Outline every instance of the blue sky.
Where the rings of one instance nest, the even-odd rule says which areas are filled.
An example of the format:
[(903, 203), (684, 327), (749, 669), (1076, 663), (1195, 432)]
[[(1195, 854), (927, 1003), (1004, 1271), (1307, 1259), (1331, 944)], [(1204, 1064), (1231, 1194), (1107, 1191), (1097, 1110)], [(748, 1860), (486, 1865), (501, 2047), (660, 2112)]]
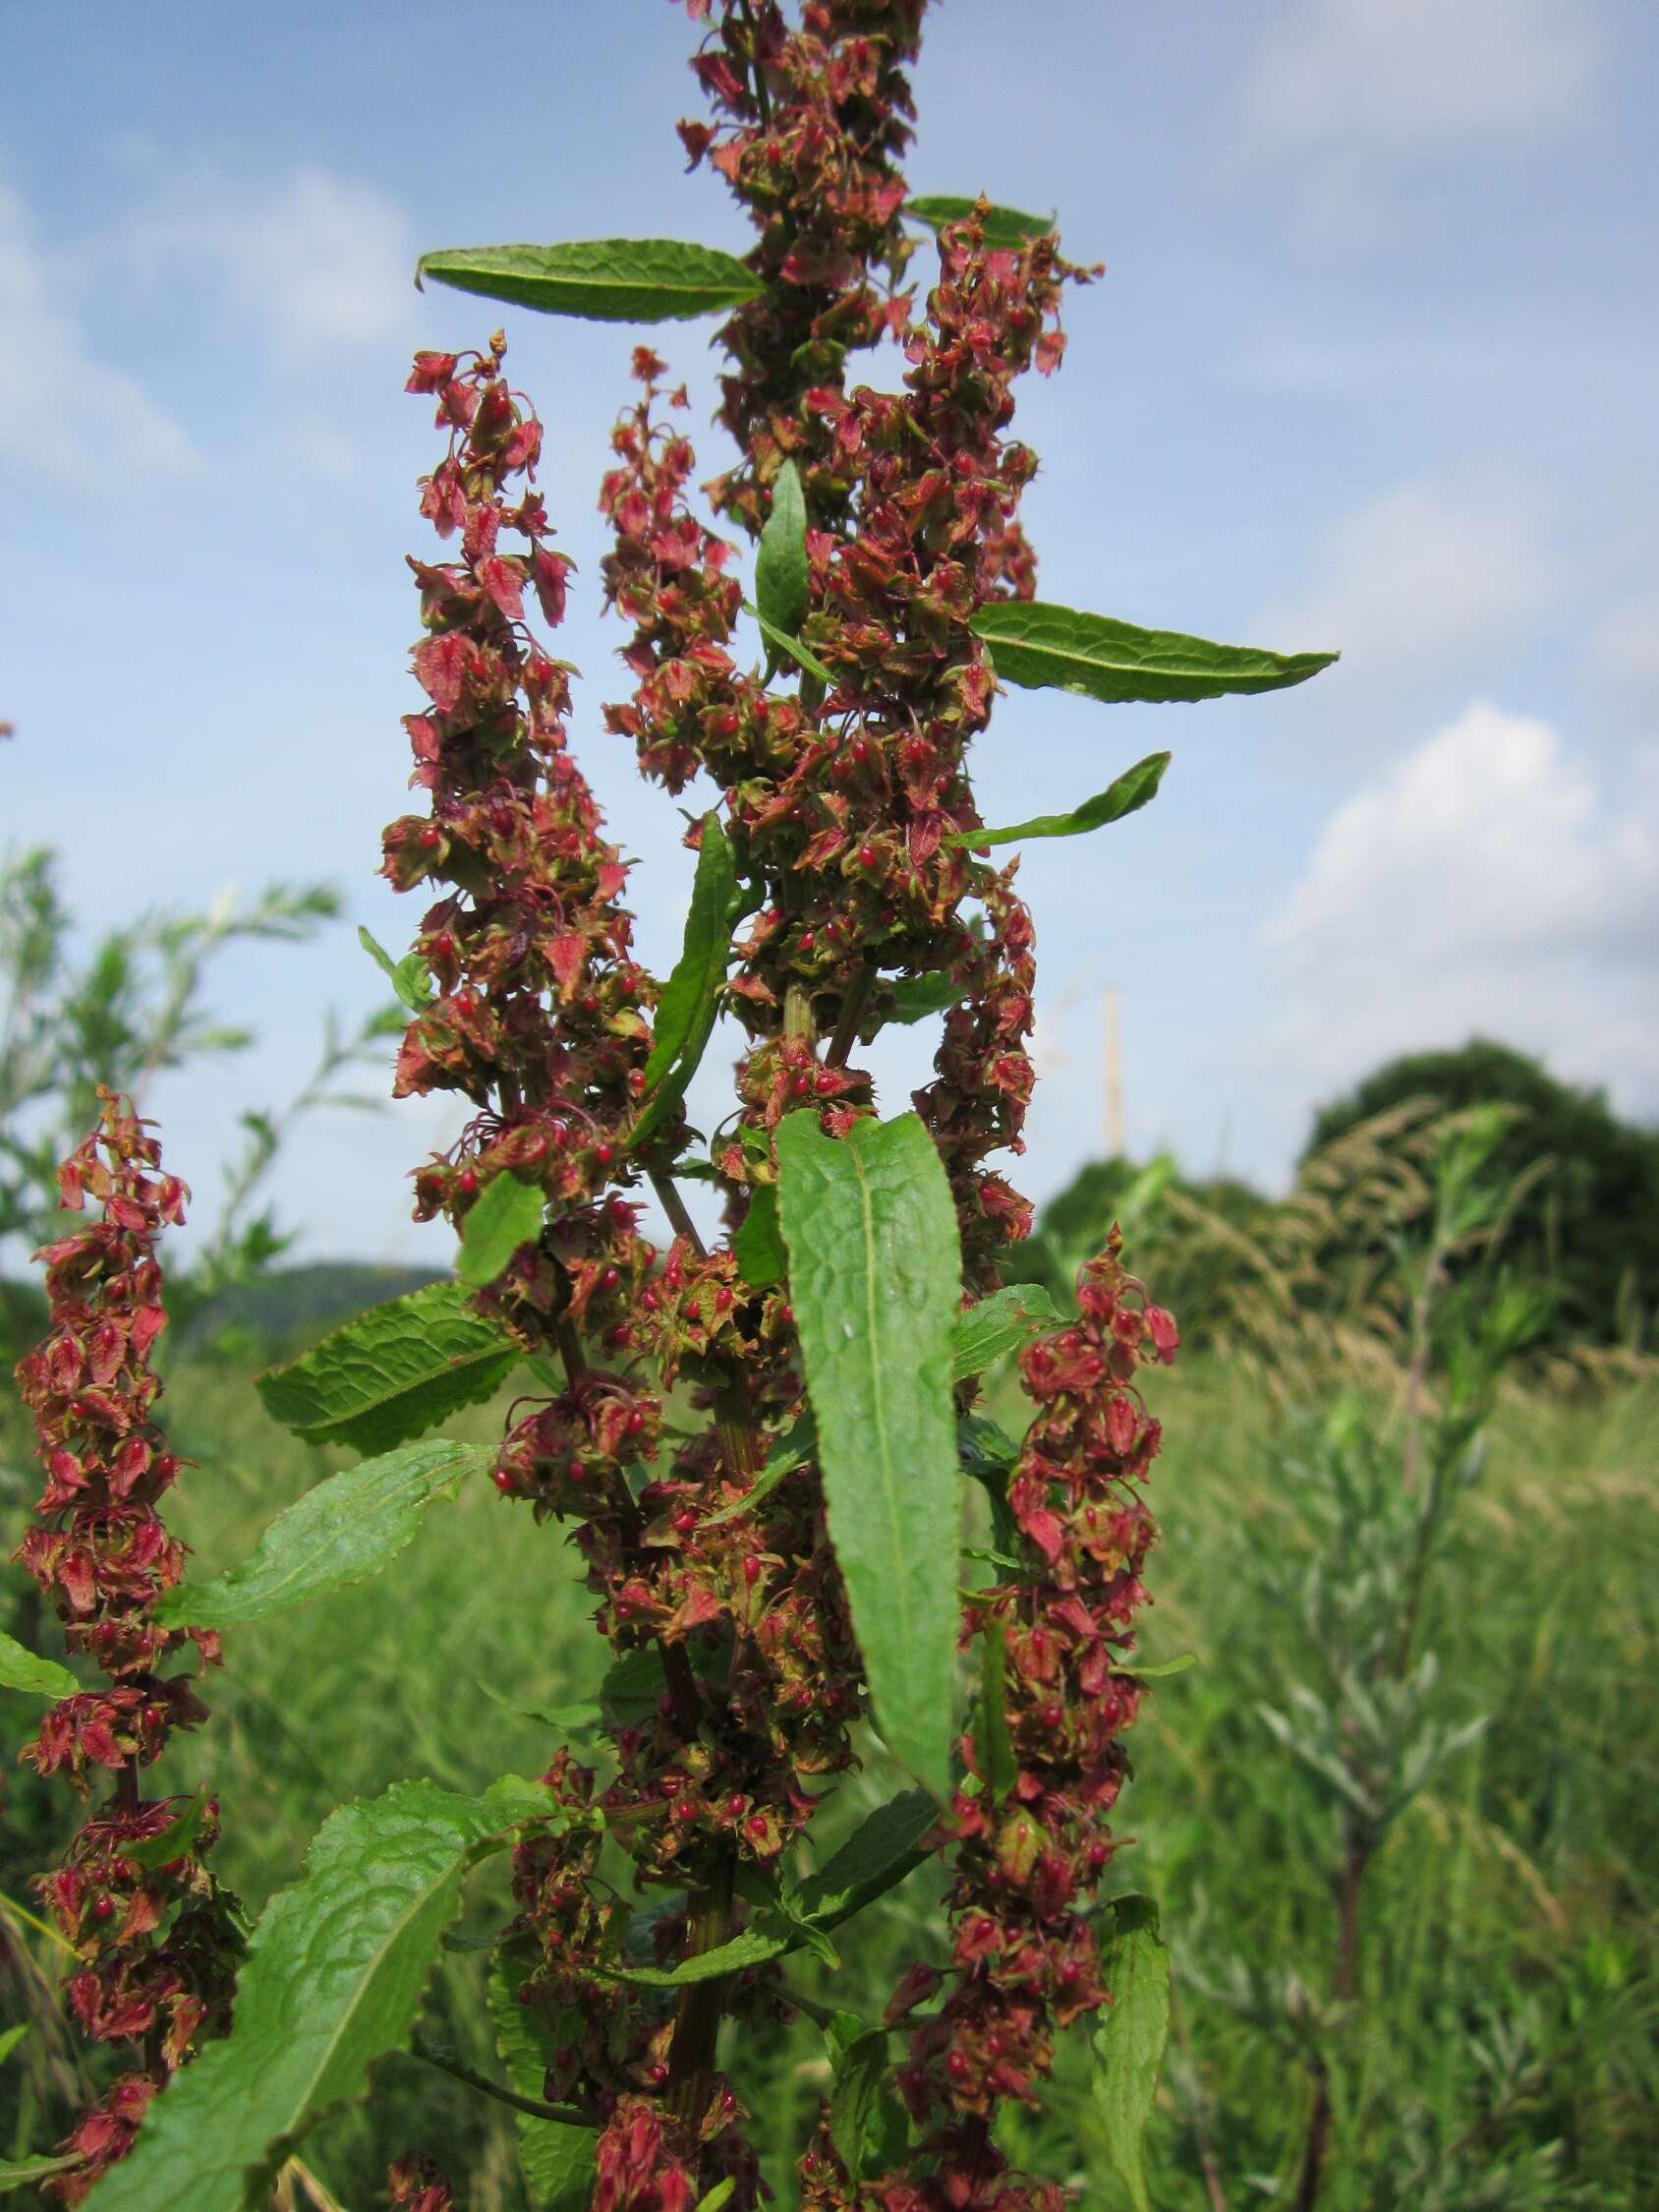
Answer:
[[(1396, 1049), (1499, 1034), (1646, 1117), (1659, 1113), (1659, 15), (1642, 0), (1203, 0), (1151, 10), (1118, 0), (942, 0), (926, 31), (913, 186), (1059, 209), (1067, 246), (1109, 268), (1071, 307), (1065, 369), (1022, 396), (1019, 426), (1047, 462), (1026, 508), (1048, 599), (1242, 643), (1344, 650), (1342, 667), (1292, 694), (1194, 708), (1107, 710), (1049, 694), (1010, 694), (976, 764), (988, 820), (1069, 805), (1158, 744), (1175, 757), (1156, 807), (1094, 840), (1031, 847), (1021, 879), (1039, 923), (1041, 1092), (1020, 1182), (1042, 1196), (1102, 1143), (1101, 991), (1120, 992), (1129, 1147), (1282, 1180), (1317, 1102)], [(339, 882), (352, 916), (395, 947), (415, 919), (374, 878), (380, 824), (403, 807), (415, 599), (402, 555), (424, 546), (411, 484), (435, 453), (428, 406), (399, 393), (408, 350), (481, 339), (490, 308), (408, 281), (423, 247), (634, 233), (745, 243), (719, 181), (686, 176), (672, 121), (699, 109), (684, 15), (661, 0), (501, 0), (483, 16), (430, 5), (234, 11), (188, 0), (139, 12), (94, 4), (15, 14), (0, 33), (0, 710), (18, 728), (0, 761), (0, 839), (60, 845), (72, 903), (87, 927), (278, 876)], [(634, 333), (505, 312), (515, 372), (549, 425), (543, 490), (582, 580), (562, 648), (583, 669), (578, 745), (619, 840), (643, 861), (633, 886), (646, 957), (672, 960), (689, 873), (674, 807), (597, 722), (620, 681), (616, 627), (598, 618), (598, 481)], [(262, 1031), (257, 1051), (155, 1091), (172, 1161), (210, 1205), (231, 1114), (296, 1087), (327, 1008), (366, 1011), (378, 983), (344, 924), (302, 952), (243, 952), (221, 969), (220, 1006)], [(291, 1158), (281, 1207), (313, 1253), (443, 1257), (408, 1221), (403, 1172), (457, 1126), (450, 1107), (314, 1123)], [(658, 340), (710, 415), (708, 328), (684, 324)], [(901, 1046), (877, 1058), (889, 1112), (923, 1070)]]

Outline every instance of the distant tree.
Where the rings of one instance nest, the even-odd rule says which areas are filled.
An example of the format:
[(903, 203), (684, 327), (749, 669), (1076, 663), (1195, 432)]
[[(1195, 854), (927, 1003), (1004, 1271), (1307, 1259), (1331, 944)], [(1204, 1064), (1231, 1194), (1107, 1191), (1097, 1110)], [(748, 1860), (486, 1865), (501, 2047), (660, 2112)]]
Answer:
[(1431, 1098), (1449, 1111), (1493, 1102), (1510, 1107), (1512, 1118), (1493, 1164), (1495, 1173), (1515, 1178), (1541, 1160), (1546, 1166), (1521, 1194), (1504, 1249), (1513, 1266), (1547, 1278), (1555, 1295), (1551, 1336), (1607, 1343), (1650, 1331), (1659, 1294), (1659, 1133), (1621, 1121), (1601, 1093), (1563, 1084), (1535, 1060), (1496, 1041), (1477, 1038), (1457, 1050), (1409, 1054), (1393, 1060), (1317, 1113), (1304, 1160), (1358, 1125), (1413, 1098)]

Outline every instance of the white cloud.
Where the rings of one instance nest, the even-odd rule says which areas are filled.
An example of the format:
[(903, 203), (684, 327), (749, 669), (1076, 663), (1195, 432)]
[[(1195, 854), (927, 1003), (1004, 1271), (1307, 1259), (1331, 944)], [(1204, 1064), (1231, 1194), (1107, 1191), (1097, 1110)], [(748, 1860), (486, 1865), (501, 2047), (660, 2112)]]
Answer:
[(1659, 975), (1659, 839), (1650, 816), (1610, 808), (1589, 768), (1550, 726), (1478, 702), (1341, 805), (1321, 829), (1305, 870), (1265, 936), (1283, 965), (1279, 1015), (1266, 1041), (1272, 1059), (1314, 1086), (1348, 1078), (1395, 1051), (1489, 1033), (1544, 1054), (1567, 1076), (1607, 1083), (1630, 1108), (1659, 1106), (1659, 1047), (1647, 1013)]
[(1449, 486), (1421, 480), (1396, 489), (1344, 517), (1327, 532), (1313, 563), (1319, 583), (1271, 618), (1275, 633), (1304, 639), (1312, 649), (1342, 649), (1346, 682), (1395, 687), (1402, 677), (1418, 680), (1448, 669), (1463, 669), (1546, 602), (1553, 582), (1553, 565), (1533, 517), (1512, 488), (1501, 484)]
[(126, 370), (96, 358), (75, 313), (74, 270), (65, 260), (49, 253), (38, 243), (21, 200), (0, 182), (0, 458), (28, 473), (82, 492), (112, 492), (136, 481), (147, 483), (198, 473), (202, 465), (186, 433)]
[(1275, 11), (1245, 79), (1247, 118), (1259, 140), (1287, 149), (1322, 146), (1349, 161), (1368, 150), (1396, 154), (1443, 145), (1459, 151), (1471, 142), (1525, 138), (1577, 120), (1595, 73), (1599, 46), (1591, 11), (1581, 0), (1301, 0)]
[(1594, 642), (1595, 659), (1602, 671), (1624, 686), (1659, 697), (1659, 591), (1615, 607), (1598, 627)]
[(122, 257), (145, 266), (209, 270), (239, 316), (268, 335), (291, 357), (337, 345), (374, 344), (397, 335), (412, 319), (414, 252), (407, 218), (385, 196), (365, 182), (308, 167), (267, 187), (247, 190), (221, 177), (198, 175), (170, 180), (127, 217), (119, 237)]

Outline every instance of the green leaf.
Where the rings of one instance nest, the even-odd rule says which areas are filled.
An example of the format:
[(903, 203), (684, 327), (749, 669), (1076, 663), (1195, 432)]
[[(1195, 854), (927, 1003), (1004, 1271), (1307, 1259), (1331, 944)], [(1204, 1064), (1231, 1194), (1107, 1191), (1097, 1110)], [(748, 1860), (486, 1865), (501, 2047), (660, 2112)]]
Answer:
[(1197, 701), (1231, 693), (1255, 693), (1287, 687), (1308, 679), (1340, 658), (1335, 652), (1286, 656), (1262, 650), (1218, 645), (1176, 633), (1148, 630), (1099, 615), (1032, 602), (1000, 601), (984, 606), (971, 624), (976, 635), (995, 644), (998, 676), (1026, 688), (1057, 688), (1108, 703)]
[(974, 1729), (975, 1759), (980, 1778), (993, 1804), (1001, 1804), (1018, 1782), (1018, 1768), (1008, 1730), (1005, 1706), (1005, 1633), (1001, 1622), (990, 1622), (983, 1632), (981, 1683)]
[(523, 1354), (496, 1325), (476, 1313), (462, 1285), (442, 1281), (363, 1312), (289, 1364), (259, 1374), (256, 1383), (268, 1414), (312, 1444), (340, 1443), (368, 1452), (383, 1452), (427, 1430), (462, 1407), (486, 1401), (503, 1384)]
[(1102, 1978), (1113, 2002), (1099, 2016), (1094, 2035), (1093, 2099), (1103, 2126), (1108, 2154), (1135, 2212), (1150, 2212), (1143, 2156), (1144, 2128), (1154, 2101), (1158, 2070), (1167, 2034), (1170, 1996), (1169, 1957), (1160, 1934), (1158, 1908), (1150, 1897), (1130, 1893), (1114, 1899), (1114, 1932), (1104, 1948)]
[(30, 2023), (25, 2020), (0, 2032), (0, 2064), (4, 2063), (29, 2033)]
[(767, 618), (753, 603), (746, 600), (741, 603), (743, 609), (757, 623), (768, 642), (794, 660), (804, 670), (831, 689), (837, 679), (800, 639)]
[(490, 1181), (464, 1219), (456, 1272), (462, 1281), (476, 1290), (491, 1285), (506, 1269), (518, 1251), (539, 1237), (545, 1212), (545, 1196), (540, 1186), (523, 1182), (513, 1173), (500, 1173)]
[(706, 1528), (719, 1525), (750, 1513), (769, 1496), (788, 1475), (814, 1458), (817, 1446), (816, 1427), (809, 1410), (802, 1414), (787, 1432), (774, 1443), (763, 1468), (749, 1491), (739, 1500), (706, 1517), (701, 1525)]
[(922, 1865), (932, 1854), (922, 1841), (939, 1823), (939, 1807), (929, 1790), (915, 1789), (900, 1793), (870, 1815), (845, 1844), (817, 1872), (800, 1885), (801, 1907), (823, 1927), (832, 1928), (848, 1920)]
[(365, 926), (360, 925), (358, 935), (360, 943), (385, 974), (399, 1000), (412, 1012), (420, 1015), (431, 1002), (434, 997), (426, 960), (417, 953), (412, 953), (395, 961)]
[(840, 1971), (842, 1961), (827, 1934), (803, 1906), (800, 1892), (779, 1870), (768, 1874), (752, 1863), (739, 1862), (734, 1878), (737, 1893), (766, 1914), (832, 1972)]
[(829, 1532), (845, 1584), (878, 1725), (892, 1754), (943, 1800), (949, 1792), (960, 1516), (950, 1364), (960, 1284), (960, 1252), (954, 1205), (937, 1148), (914, 1113), (887, 1123), (861, 1119), (840, 1142), (821, 1134), (817, 1113), (807, 1108), (784, 1117), (776, 1133), (781, 1219), (808, 1393), (816, 1419)]
[[(654, 1717), (667, 1685), (660, 1647), (655, 1644), (622, 1655), (607, 1670), (601, 1684), (599, 1697), (604, 1723), (612, 1732), (643, 1725)], [(729, 1667), (729, 1644), (688, 1644), (684, 1647), (693, 1671), (702, 1680), (719, 1682)]]
[(1015, 1284), (998, 1291), (964, 1310), (956, 1321), (952, 1362), (952, 1381), (961, 1382), (986, 1370), (1000, 1359), (1036, 1338), (1065, 1324), (1048, 1290), (1039, 1284)]
[(73, 1674), (59, 1662), (36, 1656), (4, 1632), (0, 1632), (0, 1687), (54, 1700), (72, 1697), (80, 1691), (81, 1685)]
[(132, 2153), (98, 2184), (97, 2212), (153, 2212), (160, 2206), (188, 2206), (191, 2212), (254, 2212), (288, 2151), (327, 2110), (361, 2093), (372, 2063), (407, 2044), (441, 1935), (456, 1915), (467, 1866), (534, 1805), (550, 1812), (553, 1800), (515, 1778), (512, 1785), (465, 1799), (423, 1779), (397, 1784), (378, 1799), (348, 1804), (329, 1816), (311, 1846), (304, 1878), (270, 1899), (254, 1933), (239, 1980), (232, 2031), (180, 2072), (150, 2107)]
[(947, 974), (941, 972), (895, 979), (891, 983), (892, 1007), (887, 1020), (893, 1023), (912, 1024), (959, 1004), (966, 994), (965, 987)]
[(163, 1867), (187, 1853), (195, 1842), (206, 1814), (207, 1800), (204, 1792), (198, 1792), (173, 1821), (155, 1836), (136, 1842), (123, 1842), (121, 1855), (143, 1867)]
[(734, 307), (759, 296), (764, 286), (744, 263), (723, 252), (681, 242), (652, 239), (592, 241), (549, 245), (521, 244), (438, 250), (422, 256), (417, 268), (417, 285), (429, 277), (453, 288), (547, 313), (600, 320), (650, 322), (690, 318)]
[[(581, 2212), (592, 2194), (597, 2131), (521, 2113), (516, 2116), (520, 2160), (534, 2212)], [(540, 2100), (545, 2095), (545, 2074), (556, 2045), (540, 2018), (518, 2003), (509, 1975), (499, 1963), (491, 1968), (486, 1987), (486, 2004), (494, 2027), (497, 2050), (511, 2086), (518, 2094)]]
[[(1055, 217), (1041, 217), (999, 205), (990, 205), (983, 219), (985, 245), (995, 250), (1017, 251), (1019, 247), (1056, 230)], [(946, 225), (964, 222), (975, 214), (977, 200), (956, 196), (924, 196), (906, 202), (904, 213), (938, 233)]]
[(475, 1685), (485, 1697), (504, 1710), (563, 1737), (587, 1738), (596, 1731), (601, 1720), (601, 1709), (597, 1701), (577, 1701), (568, 1706), (543, 1710), (524, 1705), (509, 1698), (482, 1678), (475, 1677)]
[(677, 1106), (697, 1069), (716, 1019), (729, 952), (733, 913), (737, 902), (735, 864), (731, 846), (715, 811), (703, 816), (701, 839), (681, 954), (661, 992), (656, 1012), (653, 1048), (647, 1062), (644, 1101), (628, 1140), (636, 1151)]
[(1197, 1655), (1188, 1653), (1165, 1661), (1145, 1666), (1131, 1658), (1115, 1665), (1113, 1671), (1142, 1681), (1154, 1680), (1173, 1676), (1185, 1671), (1198, 1663)]
[(802, 1883), (791, 1900), (797, 1925), (782, 1930), (752, 1926), (726, 1944), (669, 1968), (613, 1968), (611, 1977), (644, 1988), (678, 1988), (767, 1962), (799, 1949), (807, 1938), (799, 1922), (828, 1934), (899, 1883), (932, 1855), (920, 1841), (938, 1823), (940, 1807), (930, 1792), (920, 1789), (905, 1792), (872, 1814), (822, 1870)]
[(806, 540), (807, 512), (799, 473), (793, 460), (785, 460), (772, 483), (771, 509), (761, 535), (756, 559), (755, 599), (758, 617), (789, 636), (799, 629), (808, 606), (809, 574)]
[(1087, 833), (1121, 819), (1147, 805), (1156, 794), (1172, 755), (1162, 751), (1147, 757), (1123, 773), (1109, 786), (1067, 814), (1039, 816), (1009, 827), (953, 833), (944, 841), (947, 844), (977, 848), (1038, 839), (1068, 837)]
[(733, 1250), (746, 1284), (755, 1290), (769, 1288), (784, 1280), (786, 1272), (786, 1256), (779, 1226), (776, 1188), (771, 1185), (755, 1186), (745, 1217), (733, 1239)]
[(841, 2047), (837, 2036), (831, 2046), (832, 2083), (829, 2107), (830, 2134), (834, 2152), (855, 2183), (863, 2178), (869, 2126), (887, 2076), (887, 2030), (878, 2027), (864, 2029)]
[(14, 2161), (0, 2161), (0, 2195), (8, 2194), (69, 2172), (85, 2163), (79, 2156), (42, 2156)]
[(319, 1483), (268, 1525), (251, 1557), (210, 1583), (178, 1585), (155, 1601), (153, 1616), (162, 1625), (217, 1628), (269, 1618), (376, 1573), (412, 1541), (429, 1507), (438, 1498), (452, 1498), (464, 1479), (488, 1467), (491, 1449), (434, 1438), (407, 1445), (390, 1454), (370, 1460)]

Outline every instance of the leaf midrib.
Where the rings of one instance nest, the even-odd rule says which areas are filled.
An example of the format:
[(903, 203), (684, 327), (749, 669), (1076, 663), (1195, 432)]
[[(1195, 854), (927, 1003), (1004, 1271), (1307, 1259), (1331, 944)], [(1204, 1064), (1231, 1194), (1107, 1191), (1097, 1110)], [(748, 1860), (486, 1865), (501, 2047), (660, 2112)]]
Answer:
[[(875, 1419), (881, 1446), (881, 1473), (887, 1519), (891, 1539), (897, 1539), (898, 1518), (885, 1397), (883, 1365), (879, 1351), (879, 1313), (876, 1296), (877, 1256), (873, 1206), (866, 1163), (855, 1134), (848, 1146), (858, 1184), (865, 1252), (865, 1307)], [(909, 1578), (899, 1577), (899, 1606), (907, 1632), (912, 1613)], [(910, 1644), (906, 1633), (905, 1648)]]
[[(381, 1962), (397, 1938), (401, 1936), (418, 1913), (441, 1889), (446, 1881), (458, 1880), (460, 1868), (466, 1854), (479, 1838), (459, 1843), (454, 1855), (440, 1875), (419, 1892), (375, 1950), (374, 1964)], [(325, 2044), (320, 2062), (308, 2082), (302, 2112), (310, 2102), (348, 2026), (357, 2016), (371, 1985), (373, 1969), (372, 1964), (359, 1979), (353, 2001), (340, 2016), (336, 2031)]]

